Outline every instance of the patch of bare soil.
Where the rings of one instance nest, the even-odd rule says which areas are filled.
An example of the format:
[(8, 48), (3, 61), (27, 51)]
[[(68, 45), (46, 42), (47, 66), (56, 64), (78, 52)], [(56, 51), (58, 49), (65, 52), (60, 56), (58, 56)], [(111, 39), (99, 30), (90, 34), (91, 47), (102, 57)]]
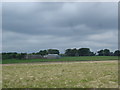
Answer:
[(27, 64), (36, 65), (40, 65), (53, 64), (66, 64), (79, 63), (114, 63), (118, 62), (118, 60), (114, 60), (110, 61), (112, 60), (108, 61), (109, 60), (105, 61), (66, 61), (62, 62), (64, 61), (54, 62), (39, 62), (35, 63), (37, 62), (31, 63), (23, 63), (9, 64), (0, 64), (3, 66), (18, 65), (29, 65)]

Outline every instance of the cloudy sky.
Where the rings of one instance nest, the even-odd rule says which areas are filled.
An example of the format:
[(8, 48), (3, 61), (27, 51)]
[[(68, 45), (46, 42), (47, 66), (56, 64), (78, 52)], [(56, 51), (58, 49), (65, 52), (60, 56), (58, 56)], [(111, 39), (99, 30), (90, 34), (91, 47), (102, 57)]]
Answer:
[(78, 48), (87, 47), (92, 49), (90, 50), (95, 52), (98, 50), (102, 49), (107, 48), (113, 51), (117, 49), (118, 41), (117, 42), (118, 34), (117, 24), (118, 22), (118, 12), (117, 14), (118, 3), (108, 2), (78, 2), (74, 3), (66, 2), (40, 2), (36, 3), (30, 2), (12, 2), (14, 3), (6, 2), (8, 3), (3, 3), (2, 11), (2, 34), (2, 38), (3, 52), (36, 52), (40, 50), (52, 48), (54, 49), (58, 49), (63, 53), (65, 49), (70, 48)]

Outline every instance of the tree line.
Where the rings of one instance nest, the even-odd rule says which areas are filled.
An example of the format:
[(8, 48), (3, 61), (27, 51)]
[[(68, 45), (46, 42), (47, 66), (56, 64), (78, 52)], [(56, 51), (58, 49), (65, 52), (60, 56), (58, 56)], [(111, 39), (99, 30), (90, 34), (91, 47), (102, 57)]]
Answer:
[[(117, 51), (112, 52), (108, 49), (104, 49), (97, 51), (97, 53), (92, 52), (89, 48), (80, 48), (78, 49), (74, 48), (72, 49), (66, 49), (64, 54), (60, 54), (59, 50), (58, 49), (54, 49), (42, 50), (38, 51), (40, 52), (33, 53), (29, 53), (31, 55), (39, 55), (43, 56), (49, 54), (57, 54), (63, 56), (120, 56), (120, 50), (115, 50)], [(2, 53), (2, 57), (3, 61), (5, 59), (22, 59), (27, 55), (29, 54), (27, 53), (20, 53), (14, 52), (10, 52), (6, 53), (8, 52), (4, 52)]]
[(65, 50), (65, 55), (68, 56), (120, 56), (120, 50), (115, 50), (117, 51), (112, 52), (108, 49), (103, 49), (96, 52), (98, 53), (91, 52), (89, 48), (82, 48), (78, 49), (74, 48), (75, 49), (69, 49)]
[(28, 53), (30, 54), (26, 53), (22, 53), (12, 52), (7, 52), (9, 53), (3, 52), (2, 54), (2, 58), (3, 60), (8, 59), (24, 59), (26, 55), (39, 55), (43, 56), (49, 54), (58, 54), (59, 55), (60, 54), (59, 50), (55, 49), (50, 49), (46, 50), (40, 50), (39, 52), (33, 53)]

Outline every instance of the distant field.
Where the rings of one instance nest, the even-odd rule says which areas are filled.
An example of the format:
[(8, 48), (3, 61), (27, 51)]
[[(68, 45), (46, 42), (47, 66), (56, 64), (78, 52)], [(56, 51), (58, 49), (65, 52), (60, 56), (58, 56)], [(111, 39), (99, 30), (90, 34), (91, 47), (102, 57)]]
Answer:
[(2, 60), (2, 64), (6, 64), (19, 63), (26, 63), (39, 62), (46, 62), (59, 61), (90, 61), (94, 60), (92, 61), (105, 60), (118, 60), (118, 57), (116, 56), (81, 56), (79, 57), (62, 57), (59, 59), (37, 59), (23, 60), (18, 60), (12, 59), (6, 60)]
[(31, 64), (4, 64), (2, 68), (3, 70), (2, 75), (3, 73), (3, 78), (2, 76), (3, 82), (3, 88), (117, 88), (118, 86), (118, 66), (117, 61), (97, 61), (95, 62), (88, 61), (84, 62), (68, 62), (70, 63), (64, 62), (60, 63), (46, 64), (41, 64), (37, 63)]

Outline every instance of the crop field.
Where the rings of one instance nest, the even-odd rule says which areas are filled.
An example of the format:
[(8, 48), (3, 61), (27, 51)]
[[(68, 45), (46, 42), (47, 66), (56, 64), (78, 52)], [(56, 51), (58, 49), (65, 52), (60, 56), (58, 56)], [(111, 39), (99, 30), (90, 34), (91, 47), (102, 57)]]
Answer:
[(6, 64), (15, 63), (27, 63), (40, 62), (52, 62), (56, 61), (54, 62), (59, 61), (97, 61), (101, 60), (99, 61), (110, 60), (118, 60), (118, 56), (81, 56), (79, 57), (62, 57), (59, 59), (32, 59), (24, 60), (10, 59), (6, 60), (2, 60), (2, 64)]
[(2, 87), (5, 88), (117, 88), (118, 86), (118, 65), (117, 60), (112, 60), (110, 61), (90, 61), (82, 62), (84, 61), (78, 62), (58, 62), (52, 63), (54, 62), (48, 63), (41, 63), (17, 64), (3, 64), (2, 68), (3, 70), (2, 74), (3, 74), (2, 80), (3, 78)]

